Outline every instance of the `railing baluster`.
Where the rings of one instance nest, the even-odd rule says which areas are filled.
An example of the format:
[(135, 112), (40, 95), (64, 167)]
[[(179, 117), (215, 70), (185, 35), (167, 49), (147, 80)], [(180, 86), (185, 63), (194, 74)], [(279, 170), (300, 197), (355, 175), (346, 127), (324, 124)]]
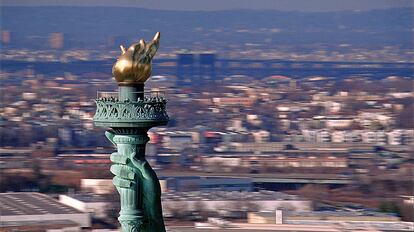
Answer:
[[(136, 101), (148, 99), (153, 99), (151, 98), (158, 99), (165, 98), (166, 96), (165, 92), (163, 91), (155, 90), (157, 91), (153, 91), (135, 92), (138, 96), (142, 95), (143, 92), (144, 98), (145, 99), (136, 98), (138, 99), (131, 99), (132, 101)], [(104, 98), (109, 98), (118, 99), (118, 92), (100, 91), (98, 91), (97, 94), (97, 99)]]

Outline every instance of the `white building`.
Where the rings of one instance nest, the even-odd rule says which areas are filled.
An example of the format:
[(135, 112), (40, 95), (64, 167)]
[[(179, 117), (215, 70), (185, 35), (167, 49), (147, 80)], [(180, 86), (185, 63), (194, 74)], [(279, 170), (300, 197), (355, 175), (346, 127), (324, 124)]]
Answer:
[(334, 143), (344, 143), (345, 141), (345, 132), (343, 131), (333, 131), (331, 135), (331, 141)]
[(399, 145), (403, 144), (404, 132), (401, 130), (393, 130), (387, 133), (388, 144), (393, 145)]
[(169, 149), (181, 151), (183, 149), (190, 146), (193, 142), (193, 132), (190, 132), (179, 131), (175, 132), (167, 132), (162, 134), (162, 142), (164, 147)]
[(332, 129), (335, 129), (346, 128), (350, 126), (351, 126), (354, 121), (354, 118), (352, 117), (340, 116), (327, 116), (322, 119), (322, 121), (325, 123), (325, 127)]
[(387, 137), (385, 132), (383, 131), (362, 131), (361, 134), (361, 138), (363, 143), (370, 143), (378, 145), (385, 145), (387, 142)]
[(270, 135), (270, 133), (269, 132), (264, 130), (259, 130), (261, 131), (252, 132), (252, 134), (254, 138), (255, 142), (260, 143), (269, 141)]
[(299, 232), (299, 228), (305, 227), (310, 231), (319, 231), (311, 229), (312, 226), (334, 226), (336, 230), (318, 230), (321, 231), (368, 231), (365, 229), (369, 228), (369, 231), (412, 231), (414, 228), (414, 222), (401, 222), (399, 217), (394, 215), (369, 211), (322, 211), (300, 212), (295, 212), (288, 210), (278, 210), (274, 211), (264, 211), (248, 213), (248, 223), (252, 225), (262, 224), (267, 226), (267, 228), (271, 228), (271, 225), (288, 225), (295, 226)]
[(316, 135), (316, 142), (321, 143), (326, 143), (331, 141), (331, 136), (330, 132), (325, 130), (320, 130), (322, 131), (318, 131)]
[(100, 195), (88, 194), (75, 194), (73, 195), (59, 195), (59, 202), (65, 205), (70, 206), (80, 211), (85, 213), (89, 213), (92, 217), (97, 218), (104, 218), (107, 216), (105, 211), (110, 205), (110, 204), (107, 199), (106, 199)]
[(232, 168), (239, 167), (240, 167), (242, 163), (242, 161), (241, 157), (221, 157), (215, 156), (217, 157), (202, 157), (202, 165), (208, 169), (207, 171), (215, 171), (216, 168), (220, 168), (223, 166), (230, 167), (228, 168), (234, 167)]
[(345, 131), (345, 143), (352, 143), (361, 142), (361, 134), (359, 130), (353, 130), (351, 131)]
[(196, 211), (204, 210), (202, 211), (223, 212), (237, 212), (251, 210), (255, 207), (256, 209), (263, 210), (274, 211), (275, 209), (282, 208), (300, 212), (308, 212), (312, 210), (312, 202), (308, 200), (302, 199), (296, 196), (277, 192), (266, 191), (256, 192), (245, 192), (215, 191), (210, 191), (206, 192), (184, 192), (164, 193), (162, 197), (163, 213), (169, 214), (178, 208), (182, 210)]
[(369, 112), (362, 112), (358, 114), (357, 119), (361, 126), (365, 127), (369, 127), (375, 123), (378, 123), (383, 126), (386, 126), (392, 123), (392, 117), (389, 116), (382, 112), (371, 112), (367, 111)]
[(47, 195), (35, 192), (16, 192), (14, 193), (0, 193), (0, 231), (3, 224), (4, 225), (12, 223), (18, 225), (48, 225), (59, 224), (69, 222), (77, 226), (72, 225), (71, 231), (80, 231), (80, 228), (86, 228), (91, 226), (91, 219), (89, 214), (78, 210), (71, 205), (70, 206), (63, 204)]
[(340, 112), (341, 108), (342, 108), (342, 104), (338, 102), (330, 101), (326, 101), (328, 102), (324, 102), (324, 106), (327, 112), (332, 113), (336, 113)]
[(316, 142), (317, 140), (317, 130), (302, 130), (303, 137), (306, 142)]
[(81, 186), (80, 186), (82, 191), (95, 193), (96, 194), (109, 194), (115, 192), (115, 188), (113, 184), (112, 183), (112, 179), (81, 179)]

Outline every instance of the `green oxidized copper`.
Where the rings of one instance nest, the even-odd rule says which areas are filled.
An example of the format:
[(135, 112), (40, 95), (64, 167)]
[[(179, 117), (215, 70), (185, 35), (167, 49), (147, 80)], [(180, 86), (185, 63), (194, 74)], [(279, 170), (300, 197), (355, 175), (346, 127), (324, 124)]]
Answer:
[(126, 127), (130, 126), (134, 127), (138, 125), (143, 126), (147, 125), (150, 126), (155, 126), (159, 124), (163, 125), (168, 121), (168, 117), (165, 106), (166, 106), (166, 99), (163, 97), (156, 96), (158, 97), (145, 97), (136, 101), (125, 100), (121, 101), (117, 98), (100, 98), (96, 99), (97, 110), (94, 119), (95, 124), (99, 126), (101, 125), (110, 127), (117, 126)]
[[(150, 128), (155, 126), (166, 125), (168, 120), (165, 97), (158, 94), (147, 96), (144, 92), (144, 82), (151, 71), (151, 60), (159, 45), (159, 33), (157, 33), (152, 42), (146, 47), (144, 42), (140, 41), (140, 46), (134, 44), (128, 48), (128, 52), (121, 46), (122, 54), (113, 68), (114, 78), (118, 81), (119, 89), (117, 96), (104, 94), (95, 100), (97, 108), (94, 118), (94, 125), (111, 128), (104, 134), (117, 148), (117, 152), (111, 154), (112, 165), (110, 171), (114, 174), (113, 183), (120, 195), (121, 205), (119, 220), (123, 232), (165, 232), (161, 203), (161, 191), (158, 177), (145, 158), (145, 147), (149, 139), (147, 133)], [(125, 61), (131, 61), (134, 68), (126, 69), (127, 73), (122, 74), (124, 65), (128, 65)], [(136, 64), (145, 61), (145, 68)], [(133, 57), (124, 57), (129, 55)], [(122, 60), (122, 65), (119, 64)]]

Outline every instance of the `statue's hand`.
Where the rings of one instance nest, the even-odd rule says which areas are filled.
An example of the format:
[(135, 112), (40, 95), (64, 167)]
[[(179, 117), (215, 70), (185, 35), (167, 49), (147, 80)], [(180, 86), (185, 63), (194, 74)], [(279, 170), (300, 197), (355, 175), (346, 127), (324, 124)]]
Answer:
[(134, 166), (134, 167), (138, 169), (143, 178), (148, 180), (151, 179), (150, 169), (152, 170), (150, 167), (148, 161), (144, 159), (139, 159), (135, 158), (135, 153), (132, 153), (130, 157), (129, 158), (132, 163)]
[(113, 184), (117, 187), (126, 188), (130, 188), (137, 184), (136, 181), (136, 177), (137, 173), (139, 176), (139, 171), (136, 169), (127, 165), (127, 157), (120, 155), (116, 152), (111, 154), (111, 160), (114, 164), (111, 166), (110, 170), (115, 176), (113, 179)]
[(112, 165), (110, 170), (115, 176), (112, 181), (117, 188), (132, 188), (137, 185), (139, 185), (142, 202), (144, 215), (147, 221), (142, 228), (142, 232), (165, 232), (165, 228), (163, 220), (161, 202), (161, 191), (159, 181), (154, 171), (145, 159), (136, 158), (136, 152), (127, 155), (121, 155), (116, 152), (111, 154), (111, 160), (114, 164)]

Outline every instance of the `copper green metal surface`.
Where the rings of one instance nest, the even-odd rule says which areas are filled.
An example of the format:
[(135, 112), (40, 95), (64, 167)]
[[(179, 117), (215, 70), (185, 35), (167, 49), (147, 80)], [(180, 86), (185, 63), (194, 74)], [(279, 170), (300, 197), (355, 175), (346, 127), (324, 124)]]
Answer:
[[(166, 98), (160, 98), (144, 97), (144, 99), (137, 101), (126, 100), (122, 101), (117, 99), (96, 99), (97, 110), (94, 119), (95, 125), (106, 127), (144, 127), (149, 126), (149, 127), (168, 124), (168, 116), (166, 110)], [(119, 91), (120, 95), (123, 91)]]
[[(117, 152), (111, 154), (112, 165), (110, 171), (114, 174), (113, 183), (120, 195), (121, 209), (118, 219), (124, 232), (166, 232), (162, 214), (161, 199), (161, 191), (158, 177), (145, 158), (145, 147), (149, 139), (146, 131), (155, 126), (166, 125), (169, 119), (167, 114), (166, 107), (167, 100), (163, 96), (155, 95), (146, 95), (144, 91), (144, 82), (149, 77), (148, 68), (138, 65), (122, 74), (122, 68), (114, 64), (114, 74), (119, 86), (117, 96), (97, 97), (96, 102), (97, 108), (94, 118), (95, 125), (110, 128), (104, 135), (117, 147)], [(135, 60), (150, 65), (151, 60), (155, 53), (159, 43), (159, 32), (148, 47), (142, 42), (132, 45), (128, 50), (140, 49), (138, 53), (133, 52), (131, 62)], [(128, 51), (121, 47), (125, 56), (118, 59), (117, 63), (128, 55)], [(148, 57), (149, 61), (136, 58)]]
[(124, 135), (118, 135), (109, 130), (106, 133), (107, 138), (117, 146), (117, 152), (111, 154), (111, 160), (113, 163), (110, 170), (114, 174), (113, 183), (116, 187), (120, 195), (121, 201), (121, 209), (119, 219), (122, 226), (122, 231), (135, 231), (150, 232), (165, 231), (165, 228), (162, 214), (161, 199), (161, 191), (159, 181), (156, 174), (151, 167), (145, 158), (145, 145), (149, 139), (145, 130), (141, 133)]

